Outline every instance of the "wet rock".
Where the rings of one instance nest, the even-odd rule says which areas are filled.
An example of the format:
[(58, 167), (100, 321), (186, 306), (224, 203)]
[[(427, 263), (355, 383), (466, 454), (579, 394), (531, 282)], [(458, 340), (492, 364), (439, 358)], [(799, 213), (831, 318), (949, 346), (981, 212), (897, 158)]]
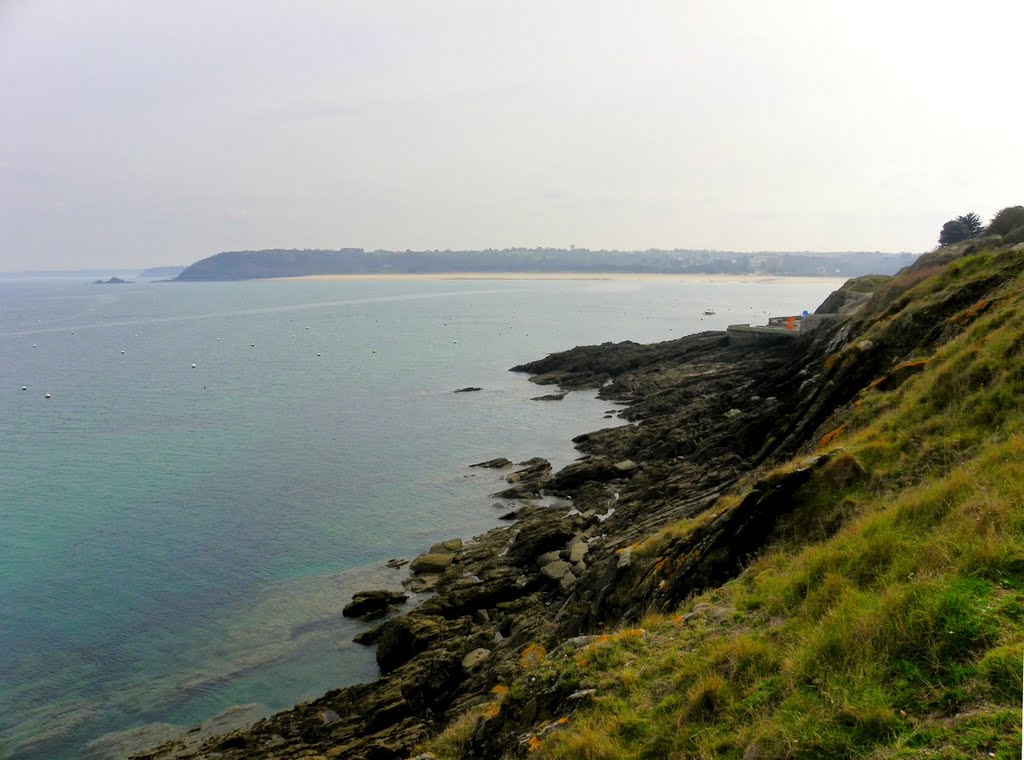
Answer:
[(401, 558), (396, 558), (388, 561), (384, 564), (387, 568), (397, 569), (409, 564), (409, 560)]
[(517, 466), (522, 467), (530, 467), (535, 465), (546, 464), (550, 465), (549, 461), (541, 457), (534, 457), (517, 463)]
[(508, 458), (500, 457), (469, 465), (470, 467), (479, 468), (483, 468), (498, 469), (508, 467), (512, 465), (512, 463)]
[(480, 387), (474, 387), (470, 386), (462, 388), (452, 391), (455, 393), (463, 393), (480, 391), (483, 389)]
[(531, 400), (536, 401), (560, 401), (564, 399), (567, 393), (557, 393), (547, 394), (531, 398)]
[(405, 603), (409, 598), (407, 594), (386, 590), (369, 590), (354, 594), (351, 602), (344, 607), (342, 614), (346, 617), (358, 618), (373, 617), (378, 617), (385, 614), (391, 607)]
[(520, 469), (509, 474), (505, 479), (510, 484), (514, 484), (522, 482), (531, 482), (547, 476), (551, 470), (551, 466), (548, 460), (540, 458), (535, 458)]

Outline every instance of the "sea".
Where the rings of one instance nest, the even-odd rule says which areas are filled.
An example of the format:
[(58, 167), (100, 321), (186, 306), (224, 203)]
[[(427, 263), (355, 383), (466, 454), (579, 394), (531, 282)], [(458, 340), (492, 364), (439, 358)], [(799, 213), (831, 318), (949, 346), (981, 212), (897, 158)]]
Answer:
[(562, 401), (531, 401), (547, 391), (507, 368), (572, 346), (624, 340), (652, 342), (815, 308), (842, 281), (822, 278), (703, 279), (268, 281), (94, 285), (77, 278), (0, 279), (0, 758), (118, 758), (212, 717), (242, 722), (378, 675), (372, 650), (351, 642), (367, 625), (340, 615), (354, 591), (399, 586), (407, 570), (386, 568), (386, 560), (415, 556), (440, 539), (471, 537), (495, 527), (506, 508), (489, 495), (502, 488), (501, 473), (468, 467), (484, 459), (546, 457), (558, 468), (577, 458), (570, 439), (579, 433), (624, 423), (593, 390), (572, 392)]

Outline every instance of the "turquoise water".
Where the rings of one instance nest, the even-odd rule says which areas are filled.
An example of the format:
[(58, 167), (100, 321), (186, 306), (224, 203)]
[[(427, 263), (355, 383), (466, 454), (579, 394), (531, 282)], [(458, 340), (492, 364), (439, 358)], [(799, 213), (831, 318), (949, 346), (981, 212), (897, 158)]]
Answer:
[[(555, 404), (529, 401), (543, 391), (506, 367), (575, 345), (625, 339), (647, 342), (814, 307), (838, 284), (834, 280), (765, 282), (592, 281), (266, 282), (97, 286), (54, 280), (0, 282), (0, 752), (26, 758), (86, 757), (91, 739), (154, 722), (190, 725), (236, 704), (254, 703), (270, 711), (376, 675), (372, 652), (349, 642), (361, 625), (339, 617), (353, 590), (399, 582), (403, 574), (379, 566), (390, 557), (413, 555), (439, 539), (477, 534), (497, 524), (491, 493), (500, 487), (497, 474), (468, 469), (467, 464), (487, 458), (546, 456), (558, 467), (574, 459), (570, 437), (615, 422), (601, 418), (608, 404), (580, 391)], [(453, 388), (483, 386), (479, 393), (453, 394)]]

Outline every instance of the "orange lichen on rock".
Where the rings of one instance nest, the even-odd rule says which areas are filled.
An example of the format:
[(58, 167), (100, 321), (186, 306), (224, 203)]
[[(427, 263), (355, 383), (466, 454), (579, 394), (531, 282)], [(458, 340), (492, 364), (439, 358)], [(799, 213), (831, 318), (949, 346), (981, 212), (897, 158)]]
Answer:
[(544, 659), (546, 655), (546, 651), (544, 647), (538, 644), (528, 644), (520, 654), (519, 661), (522, 668), (528, 669), (539, 665)]
[(819, 440), (818, 444), (819, 448), (823, 448), (843, 434), (846, 429), (846, 425), (844, 424), (827, 433)]

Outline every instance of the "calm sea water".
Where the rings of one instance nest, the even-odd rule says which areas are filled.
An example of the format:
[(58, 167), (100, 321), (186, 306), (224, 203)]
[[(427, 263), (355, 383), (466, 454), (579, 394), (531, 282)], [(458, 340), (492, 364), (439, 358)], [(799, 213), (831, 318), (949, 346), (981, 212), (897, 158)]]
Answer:
[[(403, 574), (380, 567), (388, 558), (413, 555), (439, 539), (477, 534), (494, 526), (499, 514), (488, 495), (500, 487), (497, 473), (467, 469), (472, 462), (502, 455), (515, 460), (541, 455), (560, 467), (574, 458), (570, 437), (614, 422), (601, 417), (609, 405), (579, 391), (560, 402), (531, 402), (542, 391), (506, 367), (579, 344), (630, 339), (645, 343), (815, 307), (838, 284), (835, 280), (763, 282), (594, 281), (268, 282), (96, 286), (56, 279), (0, 283), (0, 755), (30, 759), (97, 756), (96, 737), (154, 723), (189, 725), (239, 703), (274, 710), (377, 675), (371, 652), (349, 642), (362, 625), (340, 618), (341, 609), (356, 589), (398, 583)], [(453, 389), (473, 385), (484, 391), (453, 395)]]

